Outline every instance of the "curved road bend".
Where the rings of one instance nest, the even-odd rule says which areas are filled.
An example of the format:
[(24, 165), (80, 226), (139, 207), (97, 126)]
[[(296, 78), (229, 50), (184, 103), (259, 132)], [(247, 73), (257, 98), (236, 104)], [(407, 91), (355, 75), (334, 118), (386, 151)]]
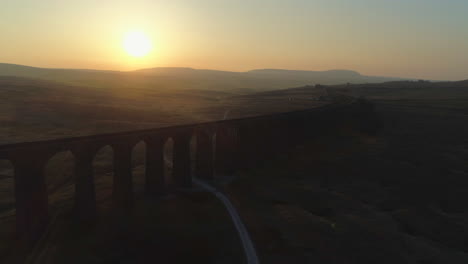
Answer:
[(204, 182), (199, 179), (193, 178), (193, 183), (197, 185), (207, 191), (213, 194), (223, 203), (229, 214), (236, 228), (241, 239), (248, 264), (260, 264), (252, 241), (247, 230), (235, 208), (228, 198), (227, 196), (226, 196), (215, 188)]

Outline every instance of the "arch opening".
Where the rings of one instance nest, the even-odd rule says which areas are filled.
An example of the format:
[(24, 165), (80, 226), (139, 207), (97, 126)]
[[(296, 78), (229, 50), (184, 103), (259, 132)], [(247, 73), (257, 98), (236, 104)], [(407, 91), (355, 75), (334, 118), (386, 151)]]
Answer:
[(8, 160), (0, 159), (0, 218), (1, 222), (0, 229), (0, 241), (3, 241), (7, 243), (0, 243), (0, 255), (4, 255), (9, 249), (10, 241), (14, 241), (16, 225), (15, 220), (16, 211), (15, 204), (14, 181), (14, 167), (12, 163)]
[(164, 155), (164, 181), (166, 185), (167, 186), (171, 186), (175, 184), (173, 169), (174, 151), (174, 141), (172, 137), (169, 137), (164, 144), (163, 157)]
[(14, 167), (12, 163), (8, 160), (4, 160), (0, 159), (0, 215), (4, 216), (3, 215), (9, 211), (15, 210), (14, 182)]
[(216, 132), (214, 133), (213, 134), (211, 140), (212, 145), (212, 149), (213, 161), (213, 174), (216, 178), (217, 174), (217, 168), (218, 166), (216, 164), (218, 152), (217, 154), (217, 141), (218, 133)]
[(47, 188), (49, 207), (50, 212), (55, 212), (64, 208), (71, 209), (73, 205), (75, 190), (74, 170), (75, 168), (75, 157), (71, 151), (65, 151), (54, 154), (47, 162), (44, 169), (45, 181)]
[(235, 128), (228, 127), (226, 128), (222, 128), (217, 131), (214, 146), (215, 144), (215, 159), (216, 175), (225, 175), (223, 176), (231, 175), (234, 171), (237, 165), (237, 155), (236, 151), (237, 143), (237, 136)]
[(190, 177), (194, 177), (196, 173), (197, 153), (197, 135), (194, 134), (190, 139), (189, 145), (190, 153)]
[(135, 145), (132, 150), (132, 159), (131, 163), (132, 169), (133, 193), (143, 193), (145, 188), (145, 184), (146, 160), (146, 152), (147, 144), (143, 141), (141, 141)]
[(112, 204), (113, 179), (114, 175), (113, 161), (114, 157), (114, 149), (108, 145), (101, 148), (95, 155), (93, 162), (94, 180), (96, 196), (96, 205), (98, 209), (98, 212), (104, 210), (111, 208)]

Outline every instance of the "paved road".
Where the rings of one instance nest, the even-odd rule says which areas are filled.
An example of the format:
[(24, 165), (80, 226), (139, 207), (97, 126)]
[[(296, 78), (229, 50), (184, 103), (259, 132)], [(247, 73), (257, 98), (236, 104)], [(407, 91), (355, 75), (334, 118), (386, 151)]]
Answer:
[(256, 251), (251, 239), (247, 230), (235, 208), (227, 197), (216, 189), (208, 184), (198, 179), (194, 178), (193, 179), (194, 184), (212, 193), (223, 203), (231, 217), (232, 220), (236, 228), (241, 239), (248, 264), (260, 264), (257, 256)]

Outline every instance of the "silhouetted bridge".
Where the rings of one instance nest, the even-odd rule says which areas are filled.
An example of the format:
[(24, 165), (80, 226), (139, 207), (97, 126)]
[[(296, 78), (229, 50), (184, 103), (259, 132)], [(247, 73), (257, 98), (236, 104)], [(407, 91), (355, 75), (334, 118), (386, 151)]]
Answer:
[[(75, 215), (78, 221), (92, 221), (96, 216), (96, 199), (92, 161), (97, 151), (105, 146), (110, 145), (114, 152), (114, 173), (112, 199), (113, 207), (124, 211), (132, 208), (133, 198), (131, 157), (133, 147), (142, 140), (146, 143), (145, 191), (150, 194), (156, 194), (164, 191), (167, 187), (164, 176), (164, 159), (163, 146), (169, 138), (173, 139), (173, 175), (176, 187), (191, 187), (193, 170), (196, 177), (210, 181), (214, 179), (215, 173), (226, 173), (242, 168), (247, 168), (269, 160), (272, 156), (282, 153), (308, 139), (351, 126), (367, 129), (374, 118), (372, 104), (362, 100), (358, 100), (352, 103), (341, 105), (332, 105), (308, 110), (229, 120), (118, 133), (60, 139), (36, 142), (12, 144), (0, 146), (0, 159), (10, 160), (14, 168), (15, 197), (16, 201), (16, 232), (21, 245), (30, 248), (40, 237), (49, 223), (48, 195), (45, 179), (45, 165), (52, 156), (61, 151), (71, 151), (75, 159)], [(195, 151), (195, 168), (192, 168), (190, 152)], [(196, 138), (196, 149), (191, 150), (190, 140)]]

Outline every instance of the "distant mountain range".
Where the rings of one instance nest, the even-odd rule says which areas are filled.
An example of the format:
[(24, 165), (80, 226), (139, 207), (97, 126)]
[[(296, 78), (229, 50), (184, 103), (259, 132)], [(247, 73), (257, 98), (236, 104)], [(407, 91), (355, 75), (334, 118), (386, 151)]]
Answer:
[(371, 76), (366, 76), (354, 71), (346, 70), (314, 71), (305, 71), (274, 69), (262, 69), (243, 72), (235, 72), (186, 68), (168, 67), (153, 68), (130, 71), (114, 71), (79, 69), (52, 69), (0, 63), (0, 76), (13, 76), (59, 82), (71, 85), (85, 86), (99, 88), (149, 88), (163, 90), (169, 89), (198, 90), (213, 90), (245, 93), (281, 89), (306, 85), (324, 84), (329, 85), (349, 83), (376, 83), (409, 79)]

